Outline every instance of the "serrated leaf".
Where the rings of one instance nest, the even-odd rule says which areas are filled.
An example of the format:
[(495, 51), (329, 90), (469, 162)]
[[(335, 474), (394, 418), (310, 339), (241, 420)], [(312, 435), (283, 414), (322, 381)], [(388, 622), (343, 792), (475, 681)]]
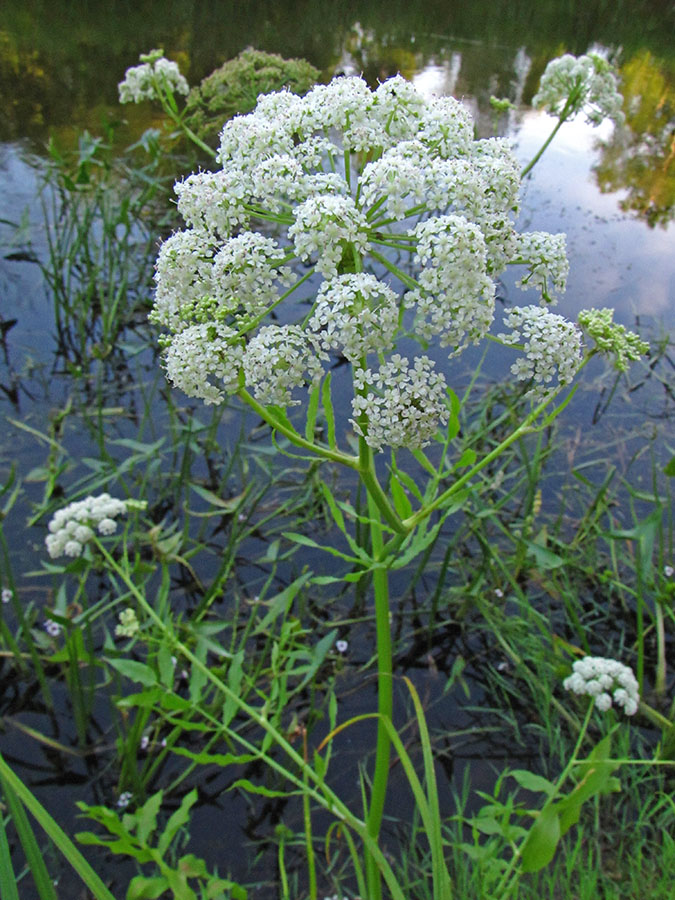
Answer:
[(136, 813), (137, 824), (136, 831), (136, 836), (139, 842), (144, 845), (148, 843), (148, 838), (153, 834), (156, 828), (157, 821), (157, 817), (163, 798), (163, 791), (161, 790), (152, 795)]
[(232, 790), (236, 788), (240, 788), (250, 793), (258, 794), (264, 796), (274, 798), (278, 797), (285, 798), (303, 793), (299, 790), (293, 791), (283, 791), (270, 789), (262, 785), (255, 785), (248, 779), (243, 778), (236, 781), (227, 789)]
[(537, 568), (544, 571), (559, 568), (565, 564), (565, 560), (553, 552), (542, 546), (532, 541), (529, 541), (527, 551), (528, 555), (533, 557)]
[(328, 443), (332, 450), (337, 449), (336, 434), (335, 419), (331, 395), (331, 373), (328, 373), (325, 378), (321, 389), (322, 395), (322, 405), (326, 419)]
[(191, 808), (197, 800), (198, 796), (196, 788), (190, 791), (183, 799), (178, 809), (170, 816), (157, 844), (157, 849), (163, 858), (173, 839), (181, 827), (189, 822)]
[(310, 392), (307, 409), (307, 414), (305, 426), (305, 437), (310, 443), (314, 443), (317, 416), (319, 404), (320, 392), (320, 388), (317, 383)]

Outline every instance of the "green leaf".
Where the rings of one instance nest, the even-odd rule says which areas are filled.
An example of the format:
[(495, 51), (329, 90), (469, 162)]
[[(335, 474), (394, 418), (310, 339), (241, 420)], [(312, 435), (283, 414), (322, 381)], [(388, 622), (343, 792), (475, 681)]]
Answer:
[(5, 900), (20, 900), (17, 888), (17, 881), (13, 870), (10, 852), (4, 821), (4, 815), (0, 812), (0, 896)]
[(153, 834), (156, 828), (157, 821), (157, 817), (163, 798), (163, 791), (161, 790), (152, 795), (136, 813), (137, 825), (136, 832), (136, 836), (139, 842), (144, 845), (148, 843), (148, 838)]
[(232, 784), (228, 789), (241, 788), (248, 792), (274, 798), (278, 797), (287, 798), (291, 796), (299, 795), (303, 792), (299, 790), (293, 791), (283, 791), (270, 789), (262, 785), (255, 785), (249, 779), (239, 779)]
[(174, 746), (171, 751), (178, 755), (186, 757), (202, 765), (214, 765), (220, 768), (224, 768), (230, 765), (237, 765), (249, 763), (259, 758), (258, 754), (230, 754), (210, 753), (205, 751), (197, 752), (190, 751), (184, 748)]
[(108, 664), (122, 675), (132, 681), (140, 683), (146, 687), (151, 687), (157, 685), (157, 676), (153, 669), (147, 665), (138, 661), (121, 658), (115, 658), (105, 657)]
[(404, 519), (413, 514), (412, 506), (404, 489), (398, 477), (396, 472), (392, 471), (389, 484), (395, 509), (401, 519)]
[(161, 835), (157, 844), (157, 848), (163, 857), (168, 849), (171, 842), (174, 838), (179, 830), (190, 821), (190, 810), (197, 801), (197, 789), (193, 788), (188, 795), (186, 794), (177, 810), (170, 816), (165, 828)]
[(529, 771), (519, 769), (509, 772), (510, 776), (514, 778), (520, 786), (527, 790), (534, 792), (542, 792), (549, 796), (553, 796), (556, 790), (555, 785), (545, 778)]
[(319, 403), (320, 389), (318, 384), (315, 385), (310, 393), (308, 404), (305, 428), (305, 436), (307, 441), (314, 444), (315, 434), (315, 429)]
[(552, 569), (557, 569), (565, 564), (565, 560), (553, 552), (533, 541), (527, 541), (527, 553), (534, 558), (537, 568), (544, 571)]
[[(1, 782), (5, 799), (26, 858), (26, 863), (32, 875), (39, 897), (43, 900), (57, 900), (57, 894), (44, 862), (43, 856), (36, 839), (23, 806), (7, 782), (3, 778)], [(5, 898), (5, 887), (0, 895)], [(9, 899), (13, 895), (8, 891), (7, 895)], [(11, 864), (7, 870), (12, 873)], [(1, 834), (4, 835), (4, 828), (2, 828)], [(0, 810), (0, 820), (3, 815)]]
[(561, 836), (561, 825), (556, 808), (552, 804), (541, 811), (529, 831), (521, 852), (521, 871), (526, 872), (534, 872), (543, 868), (553, 859)]
[(675, 457), (674, 455), (666, 465), (663, 470), (664, 474), (670, 477), (675, 477)]
[(156, 900), (168, 889), (168, 882), (165, 876), (148, 877), (140, 876), (135, 876), (129, 884), (126, 896), (126, 900)]

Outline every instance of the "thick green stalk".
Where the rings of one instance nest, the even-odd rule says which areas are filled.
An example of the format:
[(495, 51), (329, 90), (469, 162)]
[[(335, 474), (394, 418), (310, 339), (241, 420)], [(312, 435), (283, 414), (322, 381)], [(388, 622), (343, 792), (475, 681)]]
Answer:
[[(368, 833), (374, 841), (378, 843), (385, 803), (389, 771), (391, 739), (385, 723), (393, 719), (393, 669), (389, 598), (388, 569), (376, 568), (373, 572), (373, 584), (375, 604), (378, 677), (378, 717), (375, 764), (369, 810), (366, 825)], [(381, 555), (383, 547), (382, 531), (379, 519), (379, 509), (369, 492), (368, 499), (373, 559)], [(369, 900), (381, 900), (380, 872), (374, 859), (369, 854), (365, 862)], [(372, 451), (361, 438), (363, 452), (372, 456)]]

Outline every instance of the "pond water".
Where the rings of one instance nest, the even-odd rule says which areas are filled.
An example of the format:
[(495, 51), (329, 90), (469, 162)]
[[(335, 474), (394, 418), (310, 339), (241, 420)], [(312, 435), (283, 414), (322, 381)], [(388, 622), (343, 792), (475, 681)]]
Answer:
[[(573, 319), (581, 308), (611, 306), (618, 321), (666, 347), (657, 364), (632, 372), (602, 416), (597, 412), (612, 391), (613, 379), (599, 365), (592, 369), (564, 418), (566, 454), (579, 433), (589, 434), (588, 460), (602, 468), (612, 453), (621, 465), (640, 455), (646, 432), (650, 434), (651, 461), (633, 473), (637, 483), (649, 481), (653, 459), (665, 463), (674, 450), (672, 341), (675, 328), (675, 169), (671, 136), (675, 111), (675, 12), (671, 2), (585, 0), (510, 2), (313, 2), (309, 3), (49, 2), (5, 0), (0, 8), (0, 265), (0, 415), (0, 483), (8, 482), (13, 466), (23, 483), (7, 530), (13, 575), (22, 601), (43, 607), (50, 591), (34, 574), (43, 560), (44, 521), (30, 529), (24, 526), (46, 491), (45, 458), (61, 441), (70, 458), (98, 457), (98, 433), (86, 411), (93, 403), (106, 410), (106, 432), (113, 458), (123, 459), (132, 439), (148, 444), (210, 418), (203, 410), (191, 415), (163, 409), (167, 390), (155, 356), (131, 337), (96, 377), (73, 383), (73, 362), (58, 352), (51, 295), (36, 261), (47, 259), (47, 241), (40, 188), (50, 136), (64, 149), (75, 147), (81, 129), (99, 135), (105, 122), (123, 119), (116, 138), (122, 147), (159, 120), (148, 106), (120, 108), (116, 85), (141, 52), (160, 45), (194, 83), (248, 46), (310, 60), (326, 79), (337, 73), (362, 73), (371, 84), (399, 71), (426, 92), (451, 93), (470, 107), (480, 135), (508, 134), (524, 164), (549, 134), (553, 120), (528, 105), (548, 60), (563, 52), (583, 53), (594, 48), (616, 59), (626, 96), (629, 128), (618, 137), (609, 125), (594, 129), (580, 119), (565, 126), (524, 185), (519, 229), (567, 232), (571, 275), (558, 311)], [(0, 694), (7, 727), (0, 737), (0, 750), (70, 829), (76, 799), (111, 803), (111, 780), (101, 780), (94, 758), (65, 755), (25, 736), (30, 726), (69, 746), (77, 746), (72, 723), (56, 720), (42, 707), (35, 684), (20, 681), (3, 668)], [(224, 807), (216, 778), (196, 818), (205, 835), (218, 833)], [(473, 756), (501, 758), (504, 750), (459, 739), (454, 754), (456, 779)], [(457, 734), (475, 724), (471, 713), (451, 705), (439, 709), (438, 722)], [(227, 410), (214, 426), (222, 438), (242, 428), (236, 411)], [(264, 833), (276, 810), (251, 814), (247, 840)], [(451, 628), (440, 637), (435, 656), (450, 659), (457, 650)], [(423, 671), (427, 656), (413, 646), (400, 671)], [(489, 103), (490, 95), (511, 99), (515, 109), (496, 117)], [(70, 404), (64, 427), (46, 439), (49, 421)], [(520, 294), (510, 274), (499, 289), (504, 300)], [(65, 466), (62, 489), (78, 481), (84, 471)], [(355, 639), (351, 653), (366, 661), (368, 641)], [(241, 565), (240, 582), (259, 579), (255, 566)], [(371, 708), (373, 696), (360, 694), (351, 711)], [(181, 455), (169, 452), (161, 464), (178, 469)], [(495, 382), (508, 372), (498, 364), (484, 376)], [(355, 732), (344, 751), (358, 757), (359, 745)], [(104, 734), (107, 714), (102, 704), (97, 723)], [(485, 696), (476, 677), (472, 703)], [(477, 787), (488, 770), (474, 767)], [(208, 836), (198, 853), (213, 853)], [(0, 588), (7, 583), (8, 573), (0, 571)], [(155, 409), (154, 417), (143, 416), (142, 408)], [(344, 675), (346, 695), (352, 674)]]

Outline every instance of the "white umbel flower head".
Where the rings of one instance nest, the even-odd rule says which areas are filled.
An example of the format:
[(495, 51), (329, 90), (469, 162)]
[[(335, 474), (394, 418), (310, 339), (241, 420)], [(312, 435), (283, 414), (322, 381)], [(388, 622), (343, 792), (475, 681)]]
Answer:
[(627, 666), (613, 659), (588, 656), (574, 662), (572, 674), (563, 681), (563, 687), (579, 695), (587, 695), (592, 697), (597, 708), (601, 711), (606, 711), (614, 704), (623, 708), (625, 714), (631, 716), (637, 712), (640, 700), (638, 683), (631, 669)]
[(540, 290), (543, 299), (552, 304), (556, 302), (556, 294), (564, 294), (569, 268), (569, 264), (566, 253), (566, 237), (564, 233), (552, 234), (544, 232), (531, 232), (518, 235), (516, 251), (520, 261), (528, 267), (528, 273), (516, 283), (523, 291), (533, 287)]
[(124, 80), (118, 84), (120, 104), (131, 102), (138, 103), (147, 100), (157, 99), (161, 91), (186, 95), (190, 92), (188, 83), (181, 73), (177, 64), (164, 58), (162, 50), (157, 50), (145, 55), (140, 56), (143, 64), (127, 69)]
[(367, 237), (368, 224), (364, 215), (356, 206), (351, 197), (329, 194), (310, 197), (296, 208), (294, 222), (288, 230), (289, 237), (293, 239), (297, 255), (304, 261), (316, 256), (318, 269), (326, 278), (336, 275), (346, 246), (351, 244), (360, 255), (370, 249)]
[[(297, 390), (318, 384), (329, 352), (345, 356), (355, 369), (354, 425), (372, 446), (423, 446), (447, 418), (445, 382), (425, 356), (408, 365), (397, 352), (397, 340), (437, 341), (453, 355), (486, 336), (494, 320), (495, 280), (511, 262), (530, 266), (524, 280), (547, 296), (564, 288), (566, 269), (563, 238), (535, 234), (520, 240), (515, 229), (521, 172), (511, 145), (503, 139), (474, 140), (471, 113), (454, 98), (428, 98), (398, 75), (372, 90), (361, 77), (338, 78), (299, 97), (285, 90), (259, 97), (255, 110), (226, 122), (221, 135), (218, 171), (194, 173), (174, 187), (187, 229), (164, 243), (157, 265), (157, 293), (152, 318), (170, 332), (164, 336), (166, 373), (175, 385), (210, 404), (220, 402), (226, 393), (249, 389), (260, 404), (297, 404)], [(564, 332), (561, 318), (543, 320), (524, 312), (506, 342), (526, 344), (526, 359), (517, 365), (517, 374), (544, 389), (555, 375), (565, 384), (576, 367), (577, 334)], [(312, 311), (287, 309), (296, 297)]]
[(602, 57), (597, 54), (584, 55), (577, 58), (568, 53), (549, 62), (541, 79), (538, 92), (532, 99), (533, 106), (545, 109), (548, 113), (559, 117), (565, 113), (565, 119), (583, 111), (589, 124), (598, 125), (605, 118), (611, 118), (618, 124), (622, 124), (625, 118), (622, 109), (623, 98), (617, 89), (617, 80), (612, 66)]
[(411, 233), (417, 240), (416, 262), (421, 263), (423, 267), (417, 279), (421, 288), (406, 294), (406, 305), (415, 310), (415, 331), (426, 341), (438, 334), (441, 346), (449, 346), (456, 353), (468, 344), (482, 339), (489, 330), (494, 314), (494, 284), (486, 271), (487, 248), (480, 228), (461, 216), (450, 215), (427, 219), (419, 224)]
[(117, 526), (115, 519), (120, 515), (124, 515), (131, 506), (139, 506), (133, 501), (115, 499), (106, 493), (96, 496), (90, 496), (81, 501), (76, 501), (55, 513), (48, 525), (49, 533), (45, 541), (48, 553), (52, 559), (64, 555), (74, 557), (80, 556), (86, 543), (94, 537), (96, 529), (102, 536), (113, 533)]

